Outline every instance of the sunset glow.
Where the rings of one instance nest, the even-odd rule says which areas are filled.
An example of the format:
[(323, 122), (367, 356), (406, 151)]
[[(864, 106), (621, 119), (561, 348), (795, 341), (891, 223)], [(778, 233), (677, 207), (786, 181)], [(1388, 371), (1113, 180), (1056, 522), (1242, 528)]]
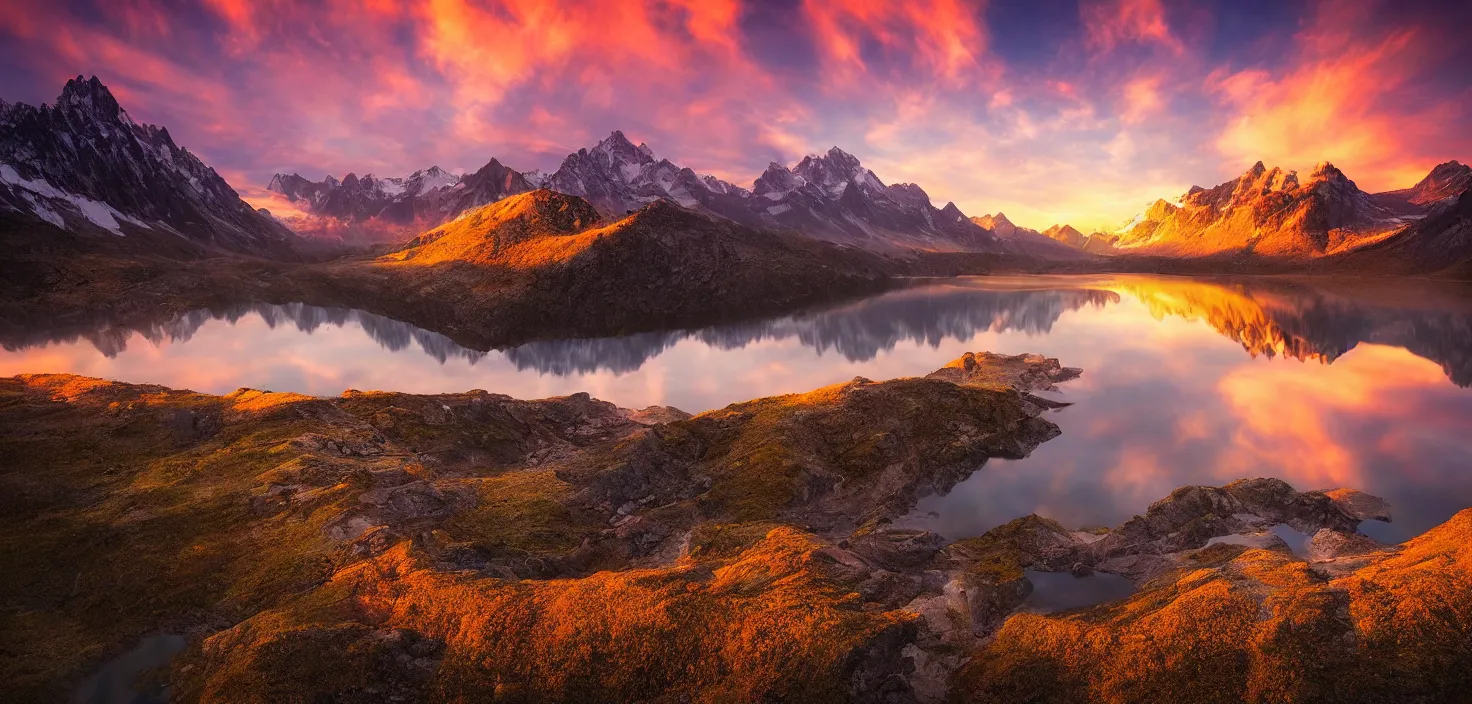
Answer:
[(1369, 2), (1195, 3), (1143, 0), (982, 4), (948, 0), (906, 3), (812, 0), (788, 7), (756, 2), (664, 0), (640, 4), (569, 0), (522, 2), (334, 0), (325, 4), (215, 0), (190, 11), (152, 0), (101, 3), (19, 0), (0, 7), (0, 60), (19, 69), (0, 75), (0, 95), (33, 103), (49, 102), (68, 76), (97, 74), (140, 121), (163, 124), (256, 205), (279, 208), (263, 191), (272, 173), (401, 175), (435, 164), (463, 173), (496, 157), (520, 170), (554, 170), (564, 156), (620, 128), (681, 165), (748, 186), (769, 161), (788, 163), (836, 144), (859, 157), (887, 182), (920, 182), (938, 205), (952, 199), (969, 214), (1002, 212), (1034, 229), (1065, 221), (1084, 231), (1118, 226), (1153, 200), (1230, 179), (1257, 160), (1306, 172), (1318, 161), (1331, 160), (1368, 192), (1409, 186), (1440, 161), (1469, 158), (1469, 47), (1456, 33), (1472, 19), (1467, 7)]

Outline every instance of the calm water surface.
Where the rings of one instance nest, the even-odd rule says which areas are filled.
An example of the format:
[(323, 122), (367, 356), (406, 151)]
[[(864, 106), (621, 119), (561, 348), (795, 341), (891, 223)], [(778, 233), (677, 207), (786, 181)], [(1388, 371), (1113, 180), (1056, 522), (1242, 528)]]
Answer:
[(109, 328), (62, 340), (40, 330), (3, 343), (0, 373), (66, 372), (223, 394), (241, 386), (333, 396), (348, 388), (452, 393), (477, 388), (528, 399), (584, 391), (629, 408), (666, 403), (694, 413), (762, 395), (801, 391), (862, 376), (878, 380), (927, 373), (967, 351), (1039, 352), (1085, 370), (1055, 396), (1075, 404), (1049, 415), (1064, 431), (1025, 460), (990, 463), (947, 494), (923, 499), (912, 522), (953, 537), (974, 534), (1031, 511), (1074, 527), (1118, 524), (1183, 484), (1217, 484), (1249, 476), (1279, 476), (1300, 489), (1350, 486), (1386, 497), (1396, 506), (1395, 524), (1365, 528), (1380, 540), (1404, 540), (1472, 504), (1472, 286), (1420, 282), (1118, 276), (973, 278), (941, 281), (836, 308), (741, 325), (605, 339), (542, 342), (503, 351), (477, 352), (410, 325), (361, 312), (296, 305), (201, 311), (136, 330)]

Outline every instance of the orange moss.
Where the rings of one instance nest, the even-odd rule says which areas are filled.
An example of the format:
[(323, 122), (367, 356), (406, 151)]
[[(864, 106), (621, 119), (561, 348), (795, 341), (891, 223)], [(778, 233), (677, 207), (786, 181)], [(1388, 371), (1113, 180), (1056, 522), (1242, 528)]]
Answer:
[(1120, 603), (1060, 616), (1017, 615), (1008, 620), (997, 637), (955, 676), (953, 693), (959, 701), (1218, 701), (1222, 702), (1452, 700), (1472, 682), (1472, 654), (1466, 645), (1472, 631), (1472, 509), (1347, 576), (1328, 581), (1282, 552), (1249, 549), (1223, 562), (1226, 553), (1202, 556), (1207, 568), (1177, 573)]
[[(337, 573), (328, 590), (350, 600), (366, 622), (445, 640), (445, 663), (434, 684), (438, 698), (457, 700), (482, 691), (521, 701), (632, 700), (751, 701), (755, 700), (844, 701), (844, 670), (884, 632), (907, 625), (909, 616), (864, 613), (843, 585), (824, 573), (826, 562), (814, 557), (823, 546), (810, 535), (788, 528), (776, 528), (756, 544), (713, 570), (695, 562), (663, 568), (598, 573), (582, 579), (512, 582), (444, 573), (417, 567), (405, 545)], [(257, 661), (259, 649), (298, 629), (343, 629), (291, 607), (282, 612), (264, 614), (211, 639), (205, 649), (215, 660), (202, 700), (254, 701), (251, 670), (238, 664)], [(277, 663), (278, 677), (308, 685), (292, 672), (315, 666), (310, 663)]]

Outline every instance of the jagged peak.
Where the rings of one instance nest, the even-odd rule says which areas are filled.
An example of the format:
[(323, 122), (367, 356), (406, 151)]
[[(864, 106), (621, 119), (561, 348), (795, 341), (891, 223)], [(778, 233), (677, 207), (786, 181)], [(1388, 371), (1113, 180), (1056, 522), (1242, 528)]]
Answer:
[(65, 109), (87, 111), (97, 116), (131, 122), (110, 91), (95, 75), (88, 79), (80, 75), (67, 81), (56, 103), (57, 109)]
[(267, 190), (282, 193), (284, 193), (287, 187), (286, 182), (288, 181), (305, 180), (299, 174), (293, 173), (290, 174), (274, 173), (268, 184)]
[(928, 197), (928, 195), (921, 186), (912, 182), (891, 183), (887, 188), (892, 191), (903, 192), (915, 195)]
[(1336, 180), (1343, 179), (1345, 176), (1341, 170), (1336, 167), (1329, 161), (1324, 161), (1317, 163), (1310, 177), (1315, 180), (1327, 180), (1332, 179)]
[(1081, 232), (1069, 224), (1065, 223), (1058, 223), (1060, 224), (1055, 224), (1044, 230), (1044, 234), (1067, 233), (1073, 233), (1081, 235)]
[(595, 148), (600, 150), (607, 151), (613, 150), (644, 153), (632, 143), (621, 130), (613, 130), (609, 136), (598, 142)]
[(1423, 180), (1423, 183), (1427, 181), (1467, 172), (1472, 171), (1472, 167), (1462, 164), (1456, 160), (1452, 160), (1436, 165)]

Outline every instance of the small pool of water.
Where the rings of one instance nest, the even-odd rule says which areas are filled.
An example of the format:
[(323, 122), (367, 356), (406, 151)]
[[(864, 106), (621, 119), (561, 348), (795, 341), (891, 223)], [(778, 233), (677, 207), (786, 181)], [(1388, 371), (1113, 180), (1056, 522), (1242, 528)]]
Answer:
[(147, 671), (166, 665), (185, 647), (186, 641), (184, 636), (165, 634), (145, 638), (137, 647), (106, 663), (80, 686), (73, 697), (73, 704), (164, 704), (170, 700), (167, 686), (147, 687), (140, 680)]
[(1125, 598), (1134, 593), (1134, 585), (1127, 579), (1121, 576), (1102, 572), (1095, 572), (1087, 576), (1077, 577), (1067, 572), (1044, 572), (1025, 569), (1024, 574), (1033, 585), (1033, 591), (1023, 603), (1023, 610), (1044, 613), (1050, 613), (1089, 606)]
[(1312, 536), (1308, 535), (1289, 526), (1280, 524), (1273, 527), (1270, 531), (1286, 543), (1294, 556), (1304, 558), (1308, 556), (1308, 551)]

